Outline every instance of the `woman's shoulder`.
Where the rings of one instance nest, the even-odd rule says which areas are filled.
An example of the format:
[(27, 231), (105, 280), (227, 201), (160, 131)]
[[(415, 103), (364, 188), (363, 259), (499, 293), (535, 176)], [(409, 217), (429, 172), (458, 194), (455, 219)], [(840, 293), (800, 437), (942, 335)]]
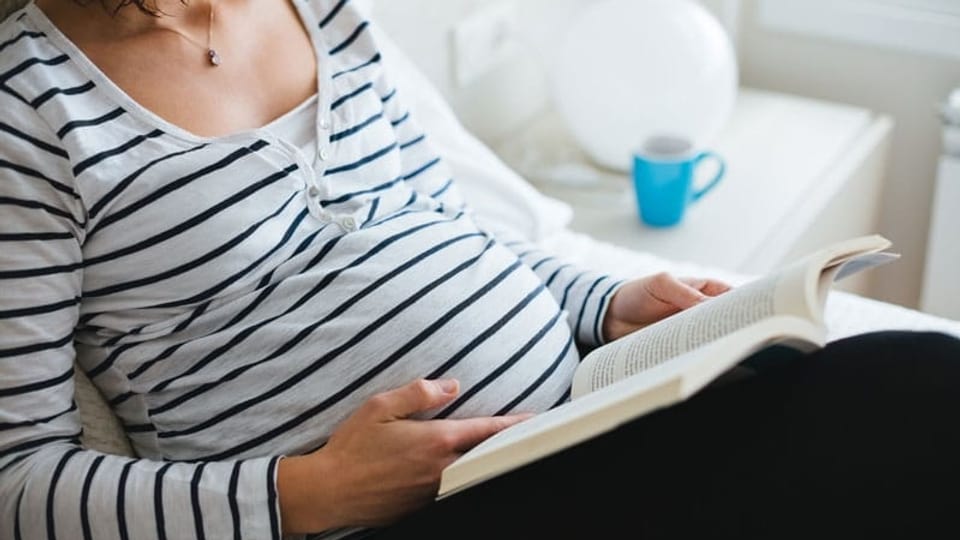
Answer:
[(0, 24), (0, 109), (4, 112), (1, 122), (23, 131), (26, 126), (31, 134), (55, 119), (56, 108), (49, 105), (59, 96), (79, 94), (81, 90), (94, 86), (70, 61), (71, 57), (56, 38), (50, 35), (52, 30), (31, 4), (15, 12)]
[(356, 0), (311, 0), (307, 3), (314, 19), (313, 22), (330, 43), (327, 44), (335, 47), (337, 41), (348, 38), (363, 30), (369, 22), (369, 16), (371, 9), (365, 2)]
[[(376, 24), (371, 15), (372, 9), (366, 2), (355, 0), (312, 0), (309, 5), (313, 11), (314, 22), (319, 28), (320, 39), (327, 48), (329, 57), (335, 70), (339, 70), (335, 76), (348, 75), (342, 78), (348, 81), (363, 77), (367, 83), (381, 74), (379, 61), (381, 44), (374, 30)], [(366, 67), (358, 72), (357, 67)]]
[(32, 77), (31, 68), (50, 61), (39, 42), (45, 38), (44, 33), (30, 24), (28, 14), (22, 9), (14, 12), (0, 23), (0, 110), (4, 113), (0, 118), (0, 122), (10, 126), (35, 121), (35, 111), (30, 105), (30, 100), (26, 95), (26, 87), (31, 85), (25, 80)]
[(318, 24), (322, 27), (326, 27), (331, 24), (336, 24), (346, 19), (364, 18), (370, 9), (368, 3), (362, 0), (309, 0), (306, 4), (316, 17)]
[(51, 68), (64, 65), (70, 58), (48, 36), (48, 31), (40, 21), (35, 20), (35, 15), (29, 5), (10, 14), (0, 25), (0, 86), (3, 90), (0, 94), (0, 99), (7, 100), (12, 99), (27, 103), (31, 102), (26, 95), (31, 87), (38, 84), (45, 85), (53, 81), (47, 80), (51, 74)]
[[(51, 118), (43, 113), (43, 107), (58, 91), (63, 82), (60, 72), (68, 60), (67, 55), (48, 40), (45, 29), (33, 20), (29, 7), (15, 11), (0, 24), (0, 124), (0, 161), (4, 170), (32, 171), (27, 176), (67, 178), (68, 163), (67, 154), (50, 123)], [(4, 184), (9, 189), (10, 181)]]
[[(22, 59), (29, 46), (31, 41), (44, 37), (43, 33), (33, 25), (26, 7), (22, 7), (8, 14), (5, 19), (0, 20), (0, 74), (6, 73), (5, 67)], [(0, 8), (0, 13), (4, 12)], [(1, 80), (4, 75), (0, 75)]]

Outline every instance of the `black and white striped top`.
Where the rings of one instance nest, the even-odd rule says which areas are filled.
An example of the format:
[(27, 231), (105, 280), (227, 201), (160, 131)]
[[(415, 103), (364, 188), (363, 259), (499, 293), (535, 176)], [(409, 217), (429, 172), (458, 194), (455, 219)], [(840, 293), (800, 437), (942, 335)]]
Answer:
[[(579, 347), (599, 343), (601, 318), (617, 280), (579, 269), (525, 241), (510, 240), (494, 227), (483, 226), (461, 199), (450, 170), (404, 106), (402, 91), (391, 85), (369, 23), (344, 0), (297, 0), (298, 10), (313, 39), (319, 61), (315, 159), (266, 128), (215, 138), (198, 137), (153, 115), (116, 87), (31, 4), (0, 25), (0, 538), (277, 538), (280, 530), (275, 481), (277, 459), (321, 447), (333, 427), (372, 394), (423, 377), (457, 377), (463, 395), (435, 416), (460, 417), (546, 409), (566, 399)], [(119, 416), (140, 459), (104, 455), (81, 448), (72, 377), (75, 362), (94, 380)]]

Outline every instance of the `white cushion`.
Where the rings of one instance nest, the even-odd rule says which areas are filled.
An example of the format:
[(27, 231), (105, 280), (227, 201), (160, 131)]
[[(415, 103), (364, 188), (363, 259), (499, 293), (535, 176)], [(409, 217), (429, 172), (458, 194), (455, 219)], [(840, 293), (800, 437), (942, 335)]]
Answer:
[(132, 456), (134, 453), (118, 419), (100, 393), (83, 372), (79, 366), (75, 366), (75, 394), (74, 398), (78, 406), (83, 432), (81, 436), (81, 442), (84, 447), (110, 454)]

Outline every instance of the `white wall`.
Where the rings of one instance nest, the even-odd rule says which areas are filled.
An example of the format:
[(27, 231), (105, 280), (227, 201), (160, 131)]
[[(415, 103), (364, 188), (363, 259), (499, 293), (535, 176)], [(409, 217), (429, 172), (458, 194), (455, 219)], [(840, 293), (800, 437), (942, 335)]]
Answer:
[[(568, 18), (575, 15), (576, 8), (592, 0), (372, 0), (374, 17), (405, 50), (448, 99), (462, 122), (482, 140), (493, 143), (520, 127), (535, 115), (550, 106), (546, 69), (552, 44), (561, 36)], [(467, 87), (459, 87), (456, 83), (451, 47), (451, 32), (456, 23), (484, 6), (501, 2), (511, 4), (516, 8), (520, 24), (520, 49), (514, 58)], [(701, 0), (725, 23), (734, 25), (739, 0)]]
[(569, 4), (569, 0), (504, 0), (515, 5), (520, 16), (523, 33), (518, 55), (467, 87), (460, 87), (456, 84), (451, 44), (451, 32), (456, 24), (472, 12), (496, 0), (373, 0), (374, 16), (448, 99), (462, 122), (480, 138), (489, 142), (497, 139), (517, 128), (546, 106), (547, 94), (542, 61), (534, 44), (544, 30), (555, 28), (546, 13), (560, 13), (560, 9), (550, 10), (548, 4)]
[(877, 276), (873, 296), (910, 307), (917, 307), (919, 303), (937, 161), (941, 148), (941, 124), (935, 112), (936, 105), (945, 99), (953, 87), (960, 86), (960, 61), (955, 57), (927, 55), (836, 40), (772, 31), (757, 22), (758, 0), (743, 0), (739, 23), (740, 33), (738, 38), (742, 80), (745, 85), (799, 94), (862, 106), (891, 115), (896, 123), (882, 209), (880, 232), (892, 240), (904, 258)]

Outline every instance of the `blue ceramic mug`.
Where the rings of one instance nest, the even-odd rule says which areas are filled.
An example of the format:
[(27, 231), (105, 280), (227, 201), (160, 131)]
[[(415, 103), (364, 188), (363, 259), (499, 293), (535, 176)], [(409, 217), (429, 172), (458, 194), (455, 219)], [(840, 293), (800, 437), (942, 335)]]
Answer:
[[(682, 138), (661, 136), (649, 138), (634, 156), (633, 177), (639, 215), (643, 223), (653, 227), (669, 227), (681, 222), (688, 207), (712, 190), (724, 176), (726, 165), (724, 159), (713, 151), (694, 151), (692, 143)], [(708, 160), (716, 161), (717, 169), (713, 177), (699, 186), (695, 185), (697, 168)]]

